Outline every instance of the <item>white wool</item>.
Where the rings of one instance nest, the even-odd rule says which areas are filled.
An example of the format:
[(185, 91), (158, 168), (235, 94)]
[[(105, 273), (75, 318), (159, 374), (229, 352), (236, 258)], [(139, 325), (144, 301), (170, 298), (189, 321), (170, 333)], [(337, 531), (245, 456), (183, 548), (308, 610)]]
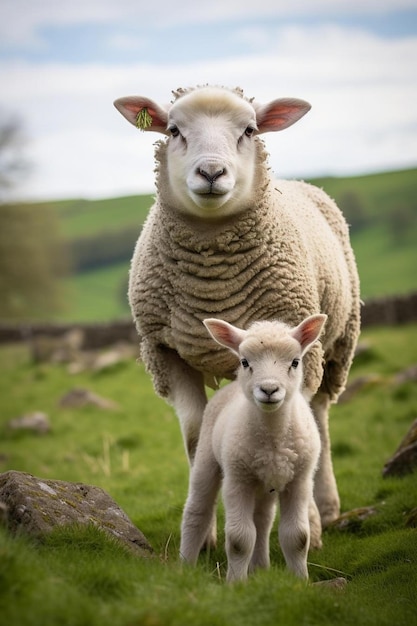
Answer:
[(327, 316), (318, 315), (305, 319), (296, 330), (278, 322), (262, 322), (252, 325), (245, 333), (219, 320), (207, 320), (206, 325), (213, 338), (239, 356), (241, 362), (236, 381), (217, 392), (207, 405), (190, 479), (189, 492), (183, 515), (180, 554), (189, 563), (194, 564), (209, 532), (214, 513), (218, 488), (223, 483), (226, 520), (226, 545), (229, 581), (243, 579), (256, 567), (269, 567), (269, 536), (275, 512), (275, 503), (278, 496), (281, 506), (280, 541), (288, 567), (297, 575), (307, 578), (307, 554), (310, 543), (310, 528), (314, 547), (321, 547), (321, 524), (313, 496), (313, 478), (320, 453), (320, 436), (311, 410), (302, 394), (302, 357), (317, 340)]

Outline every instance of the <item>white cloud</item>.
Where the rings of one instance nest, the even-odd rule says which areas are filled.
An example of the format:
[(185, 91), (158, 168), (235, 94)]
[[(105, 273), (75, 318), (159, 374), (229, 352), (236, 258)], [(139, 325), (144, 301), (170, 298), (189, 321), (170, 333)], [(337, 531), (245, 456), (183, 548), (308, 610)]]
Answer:
[(373, 14), (378, 15), (391, 11), (416, 8), (415, 0), (294, 0), (290, 3), (286, 0), (230, 0), (211, 0), (208, 10), (206, 3), (186, 0), (173, 4), (171, 0), (160, 0), (160, 2), (150, 2), (131, 0), (74, 0), (68, 2), (62, 0), (2, 0), (0, 4), (0, 40), (3, 45), (7, 43), (38, 47), (43, 45), (41, 29), (46, 27), (81, 24), (113, 24), (117, 22), (128, 23), (134, 20), (150, 27), (160, 25), (191, 24), (260, 18), (281, 15), (284, 19), (311, 16), (326, 18), (339, 15), (345, 16)]
[(290, 130), (265, 136), (274, 171), (284, 176), (354, 173), (417, 165), (417, 87), (415, 63), (417, 56), (417, 37), (400, 40), (379, 38), (362, 32), (326, 26), (322, 28), (292, 28), (280, 30), (262, 53), (181, 65), (156, 65), (140, 63), (127, 65), (37, 65), (28, 63), (0, 64), (0, 105), (21, 115), (32, 139), (29, 151), (37, 167), (22, 192), (31, 197), (91, 197), (153, 191), (153, 143), (159, 136), (153, 133), (139, 133), (121, 117), (111, 104), (115, 98), (135, 93), (149, 96), (163, 103), (170, 101), (172, 89), (207, 82), (243, 87), (246, 94), (263, 101), (282, 96), (301, 97), (313, 103), (312, 111)]

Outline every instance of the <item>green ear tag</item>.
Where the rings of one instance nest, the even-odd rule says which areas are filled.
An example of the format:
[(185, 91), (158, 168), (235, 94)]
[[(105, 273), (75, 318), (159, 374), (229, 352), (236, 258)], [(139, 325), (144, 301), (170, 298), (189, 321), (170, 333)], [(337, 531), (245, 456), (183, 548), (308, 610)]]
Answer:
[(136, 124), (137, 128), (141, 130), (145, 130), (151, 126), (152, 124), (152, 118), (147, 109), (148, 108), (144, 108), (139, 111), (139, 112), (136, 119)]

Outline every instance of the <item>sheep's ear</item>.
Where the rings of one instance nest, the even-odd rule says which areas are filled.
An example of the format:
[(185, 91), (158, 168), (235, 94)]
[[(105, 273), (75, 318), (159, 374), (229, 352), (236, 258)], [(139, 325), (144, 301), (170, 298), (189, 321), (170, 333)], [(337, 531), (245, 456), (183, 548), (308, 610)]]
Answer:
[(245, 337), (246, 331), (238, 328), (224, 321), (213, 318), (205, 319), (203, 322), (213, 339), (221, 345), (229, 349), (238, 355), (239, 355), (239, 346)]
[(283, 130), (296, 122), (310, 110), (311, 106), (309, 103), (303, 100), (292, 98), (282, 98), (263, 105), (254, 103), (256, 112), (258, 131), (260, 133)]
[(167, 130), (168, 111), (153, 101), (145, 97), (139, 96), (130, 96), (120, 98), (114, 101), (114, 105), (118, 110), (128, 121), (141, 130), (153, 131), (165, 134), (170, 134)]
[(311, 345), (317, 341), (322, 331), (324, 325), (327, 319), (327, 315), (321, 314), (317, 314), (307, 318), (291, 332), (292, 336), (300, 343), (303, 354), (309, 349)]

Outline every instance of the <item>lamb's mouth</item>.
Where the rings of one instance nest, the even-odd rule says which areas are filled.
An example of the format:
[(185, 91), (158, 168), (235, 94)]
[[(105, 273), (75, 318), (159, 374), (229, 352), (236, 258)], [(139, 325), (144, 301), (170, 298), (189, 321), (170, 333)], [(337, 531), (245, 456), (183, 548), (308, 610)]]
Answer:
[(270, 399), (264, 401), (256, 400), (256, 403), (261, 410), (265, 412), (274, 412), (280, 407), (284, 400), (284, 398), (278, 400)]

